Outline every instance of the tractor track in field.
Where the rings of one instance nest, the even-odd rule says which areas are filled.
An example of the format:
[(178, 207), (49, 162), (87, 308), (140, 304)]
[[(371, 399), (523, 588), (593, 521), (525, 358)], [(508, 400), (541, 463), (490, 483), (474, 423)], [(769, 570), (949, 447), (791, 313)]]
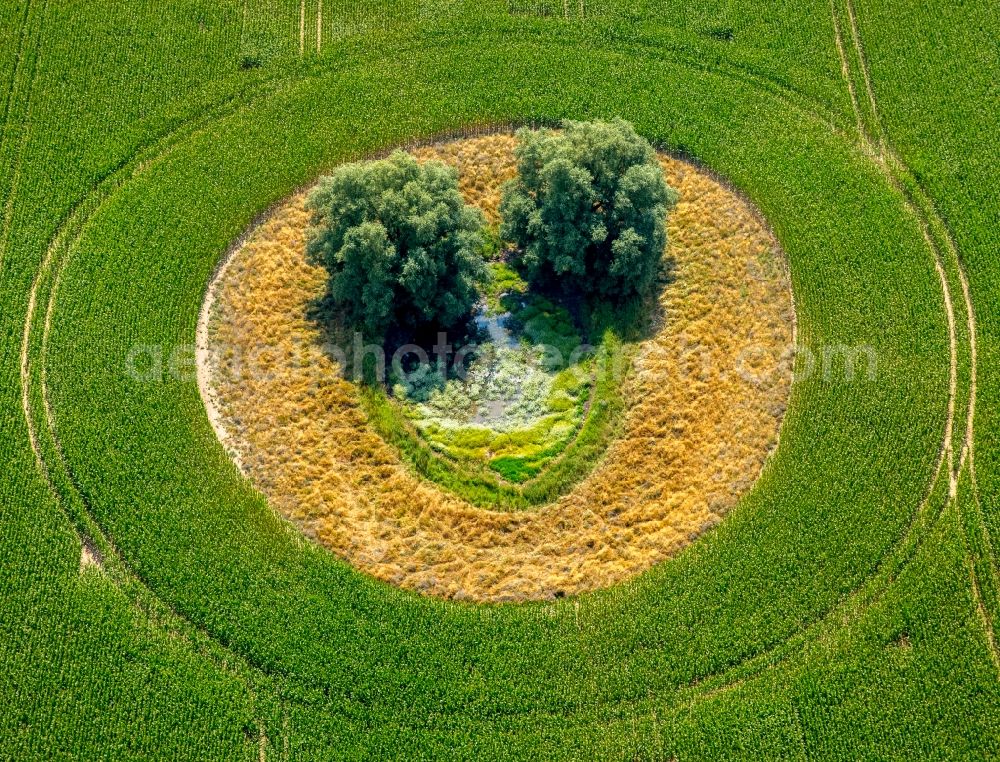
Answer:
[(301, 0), (300, 4), (299, 37), (299, 57), (302, 58), (305, 54), (305, 34), (306, 12), (306, 0)]
[[(3, 205), (0, 211), (0, 272), (2, 272), (10, 245), (15, 198), (18, 194), (24, 154), (27, 147), (39, 60), (41, 53), (41, 36), (48, 10), (48, 0), (44, 0), (39, 11), (37, 2), (27, 2), (22, 21), (19, 45), (9, 91), (5, 100), (3, 130), (0, 134), (0, 162), (9, 157), (11, 161), (10, 175), (2, 195)], [(12, 109), (12, 104), (17, 104), (19, 92), (24, 90), (19, 109)], [(30, 67), (30, 75), (21, 76), (25, 66)], [(12, 116), (17, 122), (17, 130), (12, 123)], [(25, 58), (30, 55), (30, 63), (25, 64)]]
[[(997, 590), (996, 556), (993, 552), (989, 529), (981, 513), (981, 506), (974, 468), (975, 446), (974, 436), (978, 362), (977, 329), (974, 304), (972, 300), (967, 274), (952, 231), (937, 209), (932, 196), (916, 178), (915, 174), (888, 142), (875, 97), (868, 61), (858, 28), (853, 0), (845, 0), (865, 88), (868, 93), (882, 150), (888, 158), (888, 163), (895, 165), (912, 178), (920, 198), (912, 207), (928, 226), (935, 225), (941, 228), (945, 251), (953, 261), (959, 281), (967, 322), (970, 370), (965, 428), (958, 460), (952, 475), (952, 494), (963, 530), (963, 536), (974, 602), (984, 628), (989, 654), (1000, 675), (1000, 653), (998, 649), (995, 626), (996, 611), (991, 611), (983, 595), (984, 583)], [(957, 495), (958, 479), (968, 463), (973, 502), (979, 515), (968, 515)], [(987, 565), (981, 572), (977, 567), (976, 538), (969, 533), (978, 534), (982, 542)]]
[(25, 38), (27, 30), (27, 22), (30, 14), (31, 2), (24, 3), (24, 9), (18, 22), (18, 29), (17, 34), (18, 44), (14, 59), (9, 82), (4, 91), (4, 98), (2, 112), (0, 119), (0, 155), (2, 155), (2, 146), (8, 130), (7, 121), (10, 107), (16, 88), (18, 73), (25, 47)]
[[(949, 431), (954, 435), (958, 390), (957, 367), (958, 348), (957, 321), (952, 290), (945, 267), (946, 255), (953, 261), (960, 282), (963, 307), (966, 313), (969, 333), (969, 354), (971, 367), (970, 388), (974, 390), (976, 361), (975, 320), (967, 280), (958, 250), (944, 221), (937, 212), (930, 196), (915, 180), (915, 175), (888, 143), (875, 97), (867, 58), (862, 44), (852, 0), (843, 0), (847, 12), (852, 42), (855, 48), (861, 77), (873, 117), (873, 125), (864, 125), (862, 114), (857, 112), (858, 120), (861, 125), (861, 140), (874, 154), (876, 165), (903, 197), (908, 210), (917, 221), (929, 249), (933, 255), (935, 267), (941, 279), (949, 325), (949, 339), (952, 361), (948, 423)], [(960, 473), (966, 458), (973, 450), (972, 432), (975, 410), (975, 396), (970, 394), (966, 414), (967, 424), (959, 456), (956, 462), (953, 437), (948, 438), (949, 475), (951, 496), (955, 497)], [(947, 230), (945, 252), (933, 235), (933, 225)], [(911, 180), (921, 197), (917, 198), (905, 187), (900, 174)], [(849, 72), (846, 59), (842, 59), (844, 71)], [(838, 48), (843, 55), (843, 43), (838, 39)]]
[[(853, 0), (842, 0), (861, 79), (871, 109), (872, 125), (865, 125), (846, 54), (835, 0), (831, 0), (836, 45), (859, 126), (859, 137), (882, 172), (904, 197), (905, 204), (918, 223), (935, 261), (935, 267), (941, 278), (949, 324), (949, 338), (952, 356), (946, 446), (949, 464), (949, 498), (955, 505), (959, 516), (974, 605), (984, 628), (990, 658), (1000, 674), (1000, 651), (997, 646), (994, 619), (997, 613), (990, 611), (983, 594), (984, 581), (996, 591), (997, 579), (996, 559), (989, 531), (983, 516), (975, 472), (975, 421), (978, 363), (977, 329), (975, 312), (966, 271), (952, 231), (935, 206), (933, 199), (888, 140), (875, 95), (870, 68), (859, 29)], [(957, 458), (953, 438), (956, 416), (958, 349), (957, 330), (951, 283), (946, 272), (946, 260), (953, 266), (957, 276), (968, 336), (969, 375), (963, 436)], [(958, 496), (960, 477), (967, 466), (969, 473), (973, 504), (977, 515), (968, 516)], [(981, 545), (987, 568), (977, 569), (977, 538)], [(939, 231), (940, 243), (935, 235), (935, 227)]]
[(843, 37), (836, 9), (836, 0), (830, 0), (834, 33), (834, 39), (841, 67), (841, 71), (847, 88), (852, 108), (856, 121), (856, 128), (859, 135), (863, 136), (865, 131), (861, 118), (857, 94), (854, 82), (851, 76), (846, 52), (843, 42)]
[[(126, 577), (117, 584), (132, 589), (137, 607), (148, 612), (150, 604), (167, 611), (176, 626), (209, 640), (237, 663), (268, 678), (284, 678), (285, 674), (256, 663), (213, 633), (176, 610), (161, 598), (123, 557), (104, 528), (96, 521), (61, 450), (56, 431), (56, 423), (48, 401), (45, 358), (58, 281), (71, 251), (81, 236), (87, 221), (119, 187), (199, 130), (251, 103), (274, 94), (283, 85), (296, 85), (306, 78), (300, 74), (268, 83), (273, 89), (262, 88), (242, 101), (237, 97), (231, 109), (224, 108), (199, 120), (199, 114), (175, 130), (147, 143), (148, 150), (139, 149), (106, 177), (67, 215), (51, 242), (32, 288), (22, 345), (22, 398), (33, 448), (40, 469), (83, 542), (87, 536), (64, 503), (65, 497), (53, 482), (43, 447), (39, 441), (35, 417), (39, 417), (52, 441), (53, 454), (94, 523), (101, 544), (116, 556)], [(699, 679), (697, 687), (680, 685), (673, 687), (679, 693), (693, 691), (704, 699), (750, 680), (783, 661), (807, 642), (814, 630), (872, 585), (884, 592), (892, 583), (892, 573), (883, 578), (881, 561), (872, 573), (832, 605), (779, 642)], [(748, 78), (739, 66), (739, 74), (716, 70), (703, 64), (692, 64), (679, 55), (674, 59), (658, 51), (660, 60), (667, 60), (717, 76), (747, 83)], [(821, 114), (791, 100), (787, 92), (775, 94), (770, 87), (754, 82), (756, 88), (836, 130), (835, 126)], [(38, 297), (47, 273), (53, 266), (58, 270), (48, 295), (45, 316), (41, 326), (36, 326)], [(43, 331), (40, 380), (36, 376), (31, 359), (33, 332), (37, 327)], [(887, 561), (906, 545), (921, 507), (899, 540), (884, 556)], [(893, 566), (899, 568), (907, 564), (925, 538), (926, 531)], [(31, 387), (36, 380), (42, 386), (41, 415), (36, 409)], [(624, 707), (637, 704), (640, 700), (624, 699), (603, 705)], [(943, 464), (943, 456), (937, 467), (928, 492), (932, 494)]]
[[(136, 608), (161, 630), (183, 636), (195, 651), (208, 658), (225, 673), (240, 678), (252, 696), (256, 691), (246, 675), (229, 665), (235, 664), (273, 679), (280, 679), (283, 675), (271, 673), (232, 648), (216, 635), (178, 611), (153, 590), (117, 547), (111, 535), (97, 519), (77, 483), (59, 442), (48, 392), (46, 357), (58, 286), (71, 249), (78, 241), (87, 222), (122, 184), (142, 173), (154, 162), (166, 156), (181, 142), (194, 136), (218, 119), (235, 112), (242, 105), (237, 98), (225, 100), (219, 109), (201, 114), (142, 146), (102, 178), (66, 215), (49, 244), (31, 288), (21, 350), (22, 405), (28, 426), (29, 440), (39, 469), (51, 493), (61, 507), (82, 546), (82, 554), (97, 552), (100, 565)], [(45, 299), (47, 303), (41, 327), (40, 361), (37, 381), (44, 426), (36, 425), (32, 383), (35, 378), (31, 361), (32, 333), (35, 326), (40, 293), (46, 282), (50, 281)], [(65, 482), (60, 485), (50, 466), (49, 457), (56, 460)], [(253, 94), (264, 98), (275, 92), (275, 88)], [(206, 643), (222, 650), (224, 655), (212, 654)], [(43, 445), (39, 430), (47, 432), (50, 441)], [(74, 502), (80, 506), (74, 510), (66, 504)], [(262, 744), (267, 742), (261, 731)], [(265, 724), (257, 718), (258, 727)]]
[(322, 34), (323, 12), (323, 0), (318, 0), (316, 30), (317, 35), (316, 44), (316, 51), (318, 55), (322, 53)]
[(958, 478), (954, 449), (954, 433), (957, 411), (959, 346), (954, 301), (943, 255), (933, 237), (929, 221), (917, 204), (908, 194), (900, 179), (892, 169), (896, 168), (912, 176), (908, 168), (886, 148), (884, 140), (875, 141), (871, 129), (882, 133), (873, 91), (862, 51), (851, 0), (839, 0), (845, 3), (853, 43), (868, 100), (872, 107), (874, 125), (870, 128), (865, 122), (845, 46), (836, 4), (838, 0), (830, 0), (836, 47), (858, 126), (858, 139), (864, 153), (870, 157), (880, 172), (903, 197), (905, 207), (917, 223), (928, 249), (932, 254), (934, 266), (941, 284), (947, 322), (950, 359), (949, 376), (949, 396), (942, 453), (948, 462), (949, 496), (953, 499), (957, 494)]
[(867, 58), (864, 51), (857, 23), (853, 0), (844, 0), (848, 17), (852, 43), (857, 54), (861, 73), (873, 119), (872, 126), (876, 132), (880, 147), (885, 151), (885, 132), (880, 117), (871, 81), (870, 71)]

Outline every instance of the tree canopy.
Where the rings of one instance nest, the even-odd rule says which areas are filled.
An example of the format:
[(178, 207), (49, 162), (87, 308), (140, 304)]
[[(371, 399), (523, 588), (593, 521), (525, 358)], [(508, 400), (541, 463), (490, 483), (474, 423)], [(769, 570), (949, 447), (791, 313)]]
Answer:
[(677, 195), (666, 183), (652, 146), (621, 118), (609, 122), (564, 122), (562, 131), (521, 129), (516, 153), (519, 176), (505, 185), (501, 205), (501, 236), (517, 245), (514, 262), (530, 281), (619, 301), (643, 292), (655, 278), (666, 244), (666, 216)]
[(394, 326), (412, 329), (424, 325), (448, 328), (468, 314), (478, 298), (477, 286), (488, 274), (482, 255), (482, 212), (465, 204), (459, 192), (457, 171), (438, 161), (420, 163), (403, 151), (395, 151), (388, 159), (344, 164), (322, 180), (307, 199), (313, 222), (306, 248), (311, 261), (325, 266), (330, 274), (329, 291), (347, 321), (371, 337), (382, 337)]

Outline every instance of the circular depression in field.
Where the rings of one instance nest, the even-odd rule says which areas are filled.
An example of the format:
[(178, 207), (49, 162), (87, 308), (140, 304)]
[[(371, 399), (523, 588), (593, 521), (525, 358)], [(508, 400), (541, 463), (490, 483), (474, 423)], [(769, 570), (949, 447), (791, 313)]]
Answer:
[[(673, 555), (719, 521), (751, 487), (775, 446), (790, 389), (795, 320), (787, 269), (779, 244), (750, 204), (703, 169), (674, 157), (660, 156), (668, 182), (680, 195), (668, 222), (669, 278), (659, 285), (652, 331), (628, 345), (620, 379), (624, 408), (620, 422), (593, 468), (556, 500), (528, 509), (503, 511), (475, 505), (422, 476), (374, 426), (356, 385), (343, 377), (328, 340), (309, 310), (324, 293), (327, 273), (305, 261), (305, 238), (310, 218), (301, 193), (277, 207), (235, 247), (209, 288), (199, 327), (199, 385), (214, 428), (238, 466), (280, 514), (354, 566), (392, 584), (443, 597), (484, 601), (544, 599), (601, 588), (628, 578)], [(412, 150), (419, 159), (440, 159), (457, 167), (464, 197), (495, 220), (501, 182), (514, 175), (514, 136), (502, 134), (437, 143)]]

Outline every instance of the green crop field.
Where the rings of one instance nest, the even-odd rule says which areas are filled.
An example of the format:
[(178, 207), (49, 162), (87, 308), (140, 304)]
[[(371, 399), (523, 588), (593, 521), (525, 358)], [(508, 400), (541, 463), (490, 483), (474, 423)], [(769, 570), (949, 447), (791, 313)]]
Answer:
[[(615, 759), (998, 759), (1000, 750), (1000, 6), (993, 3), (896, 0), (619, 0), (413, 0), (349, 3), (339, 0), (0, 0), (0, 759)], [(227, 248), (267, 209), (338, 164), (459, 131), (621, 116), (658, 147), (716, 172), (758, 208), (786, 252), (795, 301), (798, 360), (779, 445), (755, 485), (720, 523), (674, 556), (620, 585), (549, 601), (494, 604), (444, 600), (377, 581), (298, 532), (237, 470), (216, 437), (192, 374), (165, 372), (194, 340), (206, 288)], [(125, 373), (134, 348), (157, 348), (165, 371), (157, 384)], [(848, 373), (857, 346), (878, 360), (875, 374)]]

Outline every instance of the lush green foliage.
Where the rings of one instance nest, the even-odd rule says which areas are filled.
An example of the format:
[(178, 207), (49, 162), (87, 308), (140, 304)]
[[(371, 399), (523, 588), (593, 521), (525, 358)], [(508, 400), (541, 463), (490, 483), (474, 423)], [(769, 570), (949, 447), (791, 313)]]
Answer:
[[(948, 407), (948, 330), (938, 274), (921, 230), (896, 187), (860, 147), (827, 2), (586, 4), (486, 3), (360, 4), (308, 2), (308, 23), (299, 26), (299, 2), (0, 3), (0, 200), (0, 563), (0, 757), (14, 759), (606, 758), (611, 759), (996, 758), (1000, 753), (1000, 690), (985, 623), (998, 621), (995, 599), (975, 597), (996, 558), (1000, 486), (1000, 266), (994, 218), (1000, 158), (983, 140), (996, 125), (996, 10), (983, 4), (869, 0), (854, 6), (887, 139), (946, 218), (969, 277), (979, 348), (974, 482), (967, 462), (953, 501), (945, 478), (932, 483)], [(262, 209), (342, 161), (462, 124), (616, 116), (628, 117), (643, 134), (712, 165), (751, 197), (775, 228), (792, 262), (802, 345), (870, 344), (881, 358), (876, 385), (800, 378), (775, 458), (746, 502), (686, 553), (617, 590), (549, 604), (481, 607), (423, 599), (371, 581), (290, 532), (228, 462), (207, 422), (193, 381), (137, 382), (123, 373), (123, 359), (136, 343), (162, 346), (166, 357), (192, 341), (203, 289), (222, 252)], [(82, 536), (102, 546), (106, 571), (78, 572)], [(28, 323), (28, 415), (23, 410), (20, 347)], [(32, 420), (45, 467), (37, 464), (27, 421)], [(258, 55), (261, 67), (240, 69), (246, 55)]]
[(516, 262), (530, 281), (554, 288), (620, 301), (645, 293), (659, 271), (666, 244), (666, 216), (677, 195), (668, 187), (651, 146), (623, 119), (608, 122), (564, 122), (562, 132), (519, 130), (518, 177), (505, 187), (501, 207), (501, 236), (516, 243)]
[(507, 295), (508, 313), (482, 319), (498, 337), (484, 330), (471, 358), (465, 361), (459, 378), (454, 368), (446, 377), (429, 364), (415, 370), (394, 391), (419, 434), (435, 449), (458, 460), (484, 459), (508, 481), (522, 482), (538, 473), (550, 459), (559, 453), (578, 432), (594, 376), (593, 362), (573, 327), (565, 310), (538, 296)]
[(385, 160), (344, 164), (319, 182), (308, 198), (314, 225), (307, 246), (308, 255), (330, 270), (330, 293), (343, 318), (372, 337), (382, 337), (391, 327), (411, 330), (425, 324), (438, 329), (447, 329), (468, 316), (478, 297), (478, 286), (488, 275), (482, 252), (482, 213), (464, 203), (458, 188), (457, 171), (440, 162), (419, 163), (407, 153), (398, 150)]
[[(504, 433), (476, 425), (441, 426), (434, 418), (434, 411), (392, 400), (377, 387), (365, 388), (362, 399), (370, 423), (388, 441), (393, 443), (418, 473), (478, 506), (499, 509), (525, 509), (551, 501), (573, 486), (590, 471), (618, 432), (624, 410), (622, 391), (612, 358), (622, 358), (624, 349), (615, 332), (608, 330), (595, 354), (570, 367), (555, 370), (536, 402), (543, 412), (536, 424)], [(526, 356), (533, 353), (529, 346), (521, 350)]]

